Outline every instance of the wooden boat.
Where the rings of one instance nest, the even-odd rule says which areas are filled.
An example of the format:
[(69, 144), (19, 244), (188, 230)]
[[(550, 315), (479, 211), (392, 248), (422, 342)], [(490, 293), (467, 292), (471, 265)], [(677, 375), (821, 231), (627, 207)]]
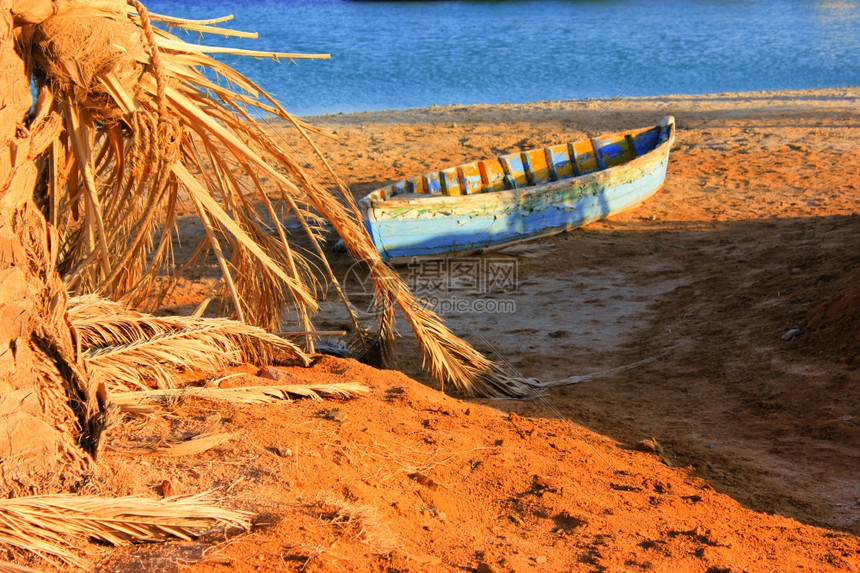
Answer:
[(655, 126), (511, 154), (440, 170), (394, 183), (374, 191), (359, 201), (366, 227), (383, 259), (395, 264), (417, 259), (470, 254), (560, 232), (584, 225), (637, 206), (653, 195), (663, 184), (675, 131), (674, 118), (668, 116)]

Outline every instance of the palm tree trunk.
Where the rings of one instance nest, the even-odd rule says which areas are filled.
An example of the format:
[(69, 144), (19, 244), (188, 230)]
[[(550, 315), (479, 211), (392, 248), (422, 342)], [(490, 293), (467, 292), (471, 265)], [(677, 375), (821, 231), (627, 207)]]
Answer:
[(74, 336), (66, 315), (66, 293), (62, 280), (55, 269), (56, 239), (51, 237), (52, 230), (33, 200), (38, 171), (36, 161), (59, 124), (45, 114), (39, 122), (30, 121), (32, 98), (30, 89), (29, 40), (31, 25), (51, 15), (51, 0), (0, 0), (0, 494), (41, 492), (71, 488), (88, 473), (100, 432), (101, 408), (78, 356)]

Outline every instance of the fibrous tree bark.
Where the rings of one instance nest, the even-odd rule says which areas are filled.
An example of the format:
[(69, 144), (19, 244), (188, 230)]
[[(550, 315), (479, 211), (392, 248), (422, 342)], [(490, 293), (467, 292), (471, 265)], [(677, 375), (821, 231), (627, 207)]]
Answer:
[(88, 472), (98, 443), (100, 411), (99, 402), (79, 358), (74, 336), (66, 315), (67, 294), (62, 279), (55, 270), (56, 237), (33, 198), (38, 176), (37, 160), (63, 126), (41, 97), (33, 107), (29, 50), (32, 27), (53, 13), (50, 0), (0, 0), (0, 493), (32, 493), (73, 488)]

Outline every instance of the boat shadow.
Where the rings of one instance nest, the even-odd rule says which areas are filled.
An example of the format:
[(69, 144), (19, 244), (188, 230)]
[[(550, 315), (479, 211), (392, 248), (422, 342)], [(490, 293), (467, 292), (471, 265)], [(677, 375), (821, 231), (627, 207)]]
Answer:
[[(597, 373), (593, 379), (549, 389), (535, 400), (479, 400), (489, 406), (530, 419), (546, 430), (533, 436), (538, 441), (564, 427), (570, 441), (595, 439), (588, 431), (602, 435), (598, 449), (646, 449), (642, 441), (653, 438), (659, 446), (651, 452), (665, 463), (682, 468), (755, 511), (780, 514), (810, 524), (859, 533), (854, 504), (860, 495), (856, 477), (860, 471), (860, 430), (854, 410), (860, 401), (860, 321), (857, 306), (825, 312), (823, 305), (860, 295), (860, 216), (847, 216), (714, 222), (678, 222), (631, 219), (601, 223), (561, 235), (524, 244), (519, 251), (503, 251), (470, 258), (471, 266), (455, 262), (446, 272), (468, 268), (486, 273), (505, 262), (509, 269), (507, 290), (449, 275), (445, 292), (435, 291), (436, 300), (463, 301), (459, 308), (437, 309), (452, 330), (515, 374), (550, 381)], [(417, 352), (405, 343), (398, 354), (399, 366), (418, 379)], [(598, 453), (589, 462), (596, 469), (607, 470)], [(646, 360), (628, 371), (612, 369)]]

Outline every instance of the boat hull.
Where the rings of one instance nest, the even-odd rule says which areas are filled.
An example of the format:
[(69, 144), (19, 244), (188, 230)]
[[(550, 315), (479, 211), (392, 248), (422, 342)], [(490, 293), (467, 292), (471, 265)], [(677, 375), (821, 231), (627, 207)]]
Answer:
[(450, 196), (417, 195), (394, 197), (387, 200), (362, 201), (366, 228), (384, 260), (396, 264), (418, 259), (471, 254), (573, 229), (638, 206), (658, 191), (665, 180), (673, 131), (673, 123), (661, 143), (647, 153), (620, 165), (579, 176), (522, 188), (470, 195)]

